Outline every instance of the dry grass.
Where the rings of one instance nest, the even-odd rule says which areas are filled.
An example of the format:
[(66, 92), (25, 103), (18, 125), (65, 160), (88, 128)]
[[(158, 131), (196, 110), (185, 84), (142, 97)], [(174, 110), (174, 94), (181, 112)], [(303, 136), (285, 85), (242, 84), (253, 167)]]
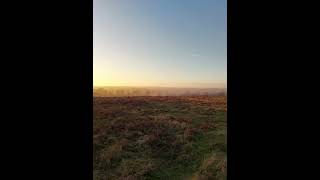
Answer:
[(226, 97), (223, 96), (219, 97), (200, 96), (196, 97), (124, 97), (116, 98), (104, 97), (94, 98), (93, 137), (94, 159), (94, 179), (99, 179), (103, 180), (112, 179), (203, 179), (222, 179), (226, 178), (226, 156)]

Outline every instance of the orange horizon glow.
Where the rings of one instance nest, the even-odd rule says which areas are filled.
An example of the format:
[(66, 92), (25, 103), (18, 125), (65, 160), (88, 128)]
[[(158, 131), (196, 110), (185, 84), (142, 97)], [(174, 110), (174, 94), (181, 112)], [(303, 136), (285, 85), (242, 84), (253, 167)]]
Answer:
[(94, 87), (163, 87), (182, 88), (226, 88), (226, 84), (224, 83), (214, 83), (210, 84), (204, 83), (129, 83), (119, 82), (115, 82), (109, 83), (102, 82), (98, 83), (94, 83), (93, 86)]

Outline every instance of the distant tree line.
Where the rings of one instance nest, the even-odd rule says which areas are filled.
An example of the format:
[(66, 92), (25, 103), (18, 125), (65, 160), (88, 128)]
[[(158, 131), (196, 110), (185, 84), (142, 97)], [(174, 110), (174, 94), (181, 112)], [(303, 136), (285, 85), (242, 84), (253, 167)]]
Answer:
[(113, 97), (120, 96), (196, 96), (200, 95), (205, 96), (220, 95), (226, 95), (226, 91), (222, 90), (218, 90), (212, 91), (214, 90), (207, 90), (195, 89), (191, 90), (187, 89), (180, 88), (182, 89), (159, 89), (153, 88), (155, 89), (141, 88), (94, 88), (93, 95), (96, 96)]

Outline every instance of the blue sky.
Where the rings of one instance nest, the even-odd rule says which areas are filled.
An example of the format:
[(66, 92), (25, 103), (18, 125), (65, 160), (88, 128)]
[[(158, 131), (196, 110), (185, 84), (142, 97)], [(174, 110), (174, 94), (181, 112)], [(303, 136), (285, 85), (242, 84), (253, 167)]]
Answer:
[(94, 85), (121, 85), (144, 86), (194, 86), (198, 85), (209, 86), (216, 83), (226, 83), (227, 75), (227, 5), (226, 0), (94, 0), (94, 10), (93, 23), (94, 52), (93, 67)]

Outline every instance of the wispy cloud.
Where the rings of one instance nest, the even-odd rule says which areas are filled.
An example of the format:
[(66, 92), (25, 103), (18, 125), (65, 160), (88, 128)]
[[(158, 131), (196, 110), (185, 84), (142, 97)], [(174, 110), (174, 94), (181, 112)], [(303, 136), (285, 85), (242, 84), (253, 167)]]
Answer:
[(191, 56), (195, 57), (199, 57), (201, 55), (199, 54), (192, 54)]

